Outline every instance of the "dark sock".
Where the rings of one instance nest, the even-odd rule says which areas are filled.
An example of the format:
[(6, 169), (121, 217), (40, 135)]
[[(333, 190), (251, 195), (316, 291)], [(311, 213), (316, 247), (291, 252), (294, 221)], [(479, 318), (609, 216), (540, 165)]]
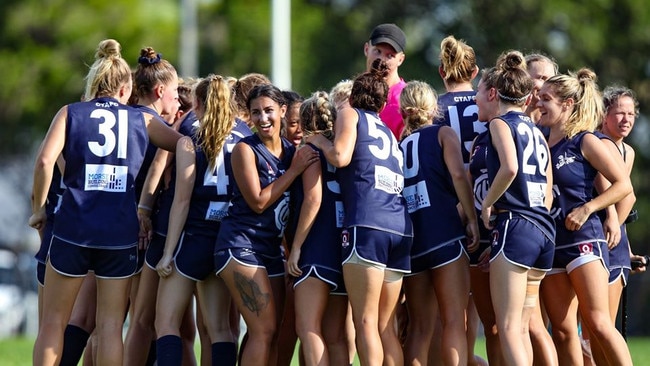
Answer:
[(237, 361), (237, 348), (235, 343), (231, 342), (218, 342), (212, 344), (211, 348), (212, 358), (212, 365), (235, 366)]
[(177, 366), (182, 364), (182, 341), (179, 336), (167, 335), (157, 339), (156, 346), (157, 366)]
[(68, 324), (65, 330), (64, 337), (64, 342), (60, 366), (76, 366), (81, 358), (90, 334), (78, 326)]
[(150, 346), (147, 358), (145, 365), (148, 366), (154, 366), (156, 361), (156, 356), (157, 350), (156, 345), (156, 341), (152, 341), (150, 345)]

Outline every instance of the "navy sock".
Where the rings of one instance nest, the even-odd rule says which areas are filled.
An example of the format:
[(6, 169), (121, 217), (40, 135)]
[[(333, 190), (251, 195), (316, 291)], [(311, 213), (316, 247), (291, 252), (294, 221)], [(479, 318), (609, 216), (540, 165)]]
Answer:
[(169, 366), (167, 365), (176, 366), (182, 364), (182, 339), (178, 336), (171, 335), (167, 335), (157, 339), (156, 344), (157, 365), (160, 366)]
[(157, 348), (156, 347), (156, 341), (152, 341), (150, 345), (150, 346), (147, 358), (145, 365), (148, 366), (154, 366), (156, 361)]
[(64, 343), (60, 365), (63, 366), (76, 366), (80, 360), (87, 343), (90, 334), (80, 327), (74, 325), (68, 324), (65, 330), (64, 337)]
[(237, 347), (235, 343), (231, 342), (218, 342), (212, 344), (211, 348), (212, 358), (212, 365), (235, 366), (237, 361)]

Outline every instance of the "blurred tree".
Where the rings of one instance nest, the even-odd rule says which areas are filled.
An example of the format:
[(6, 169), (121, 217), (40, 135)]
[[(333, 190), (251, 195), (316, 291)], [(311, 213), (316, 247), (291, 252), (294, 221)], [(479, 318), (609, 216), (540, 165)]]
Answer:
[(60, 0), (39, 1), (35, 0), (11, 1), (2, 2), (2, 24), (0, 28), (0, 69), (4, 70), (3, 82), (0, 91), (0, 119), (3, 123), (3, 131), (0, 135), (0, 151), (3, 155), (27, 152), (35, 140), (40, 140), (56, 111), (64, 104), (79, 100), (84, 88), (84, 77), (93, 61), (94, 53), (99, 41), (106, 38), (116, 38), (123, 46), (122, 55), (131, 65), (135, 64), (141, 47), (152, 46), (173, 62), (176, 58), (175, 51), (177, 43), (178, 15), (175, 2), (170, 0), (147, 0), (135, 2), (126, 0), (75, 2)]

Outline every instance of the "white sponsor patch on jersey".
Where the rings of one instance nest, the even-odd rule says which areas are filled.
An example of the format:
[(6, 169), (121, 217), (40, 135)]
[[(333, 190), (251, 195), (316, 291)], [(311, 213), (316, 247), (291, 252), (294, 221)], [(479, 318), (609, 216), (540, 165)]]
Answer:
[(128, 166), (119, 166), (103, 164), (99, 165), (95, 164), (86, 164), (85, 169), (85, 182), (84, 191), (91, 191), (120, 192), (125, 192), (127, 187)]
[(404, 179), (402, 173), (396, 173), (392, 171), (388, 168), (380, 165), (375, 165), (375, 188), (386, 192), (390, 194), (398, 194), (402, 191), (404, 184)]
[(426, 184), (427, 183), (423, 180), (414, 185), (405, 187), (403, 193), (404, 198), (406, 199), (408, 212), (412, 213), (422, 208), (428, 207), (431, 205)]
[(529, 201), (530, 207), (540, 207), (545, 205), (545, 200), (546, 188), (547, 184), (543, 183), (539, 183), (527, 182)]
[(229, 202), (219, 202), (211, 201), (209, 205), (206, 213), (205, 220), (210, 221), (222, 221), (222, 219), (228, 215), (228, 210)]

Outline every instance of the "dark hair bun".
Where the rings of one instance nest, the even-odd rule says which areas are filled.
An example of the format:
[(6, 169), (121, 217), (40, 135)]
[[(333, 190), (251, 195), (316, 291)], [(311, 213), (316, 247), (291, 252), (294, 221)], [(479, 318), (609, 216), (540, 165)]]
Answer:
[(526, 64), (525, 59), (522, 53), (518, 51), (510, 51), (498, 60), (497, 67), (501, 70), (506, 71), (518, 70), (516, 69), (526, 70)]
[(381, 79), (385, 79), (388, 75), (389, 73), (389, 69), (387, 63), (382, 60), (378, 58), (377, 58), (372, 63), (370, 72), (375, 75), (379, 78)]

